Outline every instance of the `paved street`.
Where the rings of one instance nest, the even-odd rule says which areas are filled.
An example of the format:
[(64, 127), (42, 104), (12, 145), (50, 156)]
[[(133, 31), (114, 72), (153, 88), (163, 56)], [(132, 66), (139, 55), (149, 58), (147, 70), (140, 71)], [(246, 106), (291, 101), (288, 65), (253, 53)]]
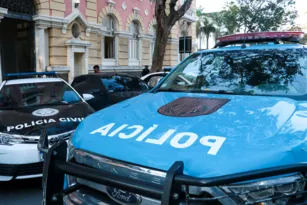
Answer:
[(7, 205), (40, 205), (41, 203), (41, 180), (39, 179), (33, 179), (29, 180), (20, 180), (13, 182), (0, 184), (0, 204)]

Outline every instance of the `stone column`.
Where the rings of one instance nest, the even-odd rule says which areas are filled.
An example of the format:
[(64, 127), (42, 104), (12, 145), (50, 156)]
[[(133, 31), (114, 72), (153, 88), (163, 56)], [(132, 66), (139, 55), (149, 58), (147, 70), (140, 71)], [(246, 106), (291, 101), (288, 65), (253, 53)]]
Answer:
[(67, 65), (69, 69), (68, 78), (68, 82), (71, 83), (72, 83), (72, 82), (74, 78), (74, 55), (73, 48), (74, 47), (70, 46), (68, 47), (67, 48)]
[(138, 58), (139, 62), (139, 66), (143, 65), (142, 64), (142, 43), (143, 39), (141, 37), (139, 40), (139, 46), (138, 44), (139, 50), (139, 60)]
[(45, 51), (46, 41), (50, 39), (45, 39), (45, 31), (46, 27), (38, 26), (36, 27), (35, 36), (36, 56), (36, 71), (38, 72), (42, 72), (46, 71), (46, 53)]
[(105, 36), (102, 36), (101, 43), (101, 60), (102, 58), (101, 62), (102, 60), (101, 65), (102, 65), (105, 58)]
[(114, 48), (115, 46), (114, 51), (115, 55), (116, 65), (117, 67), (119, 65), (118, 61), (119, 57), (118, 59), (119, 54), (118, 56), (119, 52), (119, 38), (120, 37), (116, 36), (114, 41), (115, 45)]
[(84, 70), (85, 74), (88, 74), (89, 67), (88, 60), (89, 52), (87, 51), (89, 51), (88, 47), (85, 47), (85, 54), (84, 52), (85, 57), (84, 57), (85, 71)]

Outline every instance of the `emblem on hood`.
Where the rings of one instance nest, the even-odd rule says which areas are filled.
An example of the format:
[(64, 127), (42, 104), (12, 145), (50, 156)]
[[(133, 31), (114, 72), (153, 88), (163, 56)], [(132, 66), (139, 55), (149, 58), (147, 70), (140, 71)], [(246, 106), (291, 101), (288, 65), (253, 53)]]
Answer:
[(42, 109), (37, 110), (33, 112), (32, 111), (32, 115), (36, 116), (45, 117), (56, 115), (59, 111), (55, 109), (51, 108), (44, 108)]
[(141, 196), (115, 188), (109, 187), (106, 188), (107, 194), (107, 195), (115, 201), (121, 204), (128, 205), (139, 205), (141, 202), (142, 201)]
[(194, 116), (207, 115), (211, 114), (215, 112), (230, 101), (229, 99), (213, 98), (207, 98), (185, 97), (181, 97), (159, 108), (158, 111), (160, 114), (168, 116), (181, 117), (190, 117)]

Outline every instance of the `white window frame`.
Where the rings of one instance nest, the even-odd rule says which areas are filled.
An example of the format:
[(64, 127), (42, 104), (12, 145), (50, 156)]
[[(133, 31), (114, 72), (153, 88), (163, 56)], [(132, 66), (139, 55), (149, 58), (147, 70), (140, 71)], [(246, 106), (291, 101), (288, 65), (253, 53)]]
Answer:
[[(118, 49), (118, 42), (117, 37), (116, 37), (113, 35), (104, 35), (106, 36), (102, 36), (101, 51), (102, 49), (101, 55), (102, 53), (102, 65), (105, 66), (117, 66), (118, 62), (117, 55)], [(105, 37), (112, 37), (113, 39), (113, 49), (114, 51), (113, 56), (114, 54), (113, 58), (105, 58)], [(115, 21), (114, 17), (110, 15), (108, 15), (109, 19), (112, 22), (108, 22), (111, 27), (108, 28), (108, 31), (113, 32), (115, 29), (116, 31)]]
[[(129, 66), (139, 66), (141, 61), (140, 59), (141, 57), (141, 42), (136, 33), (133, 33), (133, 37), (129, 40), (128, 52), (129, 58), (128, 62)], [(139, 25), (137, 23), (133, 22), (131, 23), (133, 24), (135, 23), (138, 27), (139, 30)]]

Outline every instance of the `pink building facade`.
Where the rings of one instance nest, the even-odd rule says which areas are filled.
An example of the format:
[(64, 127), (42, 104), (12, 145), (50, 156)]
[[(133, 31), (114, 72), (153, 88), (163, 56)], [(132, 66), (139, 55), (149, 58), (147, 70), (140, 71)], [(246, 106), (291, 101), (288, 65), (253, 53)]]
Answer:
[[(19, 4), (23, 5), (28, 9), (18, 10), (10, 4), (8, 0), (4, 0), (4, 4), (0, 2), (0, 67), (1, 73), (28, 71), (58, 71), (70, 83), (75, 76), (92, 72), (93, 65), (99, 65), (101, 69), (107, 71), (118, 70), (135, 72), (139, 71), (146, 65), (151, 66), (155, 36), (155, 23), (154, 4), (153, 0), (34, 0), (19, 0)], [(165, 55), (164, 66), (174, 66), (179, 63), (181, 59), (186, 57), (179, 54), (179, 36), (192, 36), (193, 40), (194, 52), (197, 48), (195, 33), (195, 1), (190, 9), (185, 15), (174, 27), (170, 36)], [(4, 42), (11, 36), (16, 49), (12, 49)], [(14, 54), (20, 60), (12, 66)], [(27, 57), (23, 53), (34, 53)], [(185, 1), (178, 0), (178, 6)], [(23, 49), (23, 52), (16, 48), (16, 45)], [(3, 55), (8, 55), (5, 59)]]

